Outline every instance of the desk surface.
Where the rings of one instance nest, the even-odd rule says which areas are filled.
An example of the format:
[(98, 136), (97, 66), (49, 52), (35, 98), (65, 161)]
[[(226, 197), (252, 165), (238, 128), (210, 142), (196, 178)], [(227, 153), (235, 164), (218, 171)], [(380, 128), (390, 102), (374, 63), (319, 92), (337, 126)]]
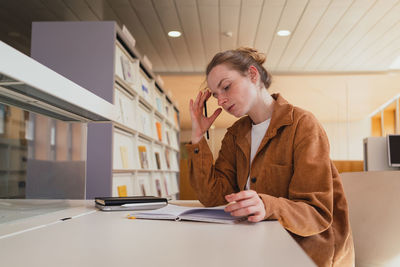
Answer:
[[(42, 217), (42, 221), (48, 223), (43, 227), (37, 227), (37, 218), (31, 226), (28, 222), (36, 218), (23, 219), (26, 227), (32, 227), (27, 231), (21, 231), (15, 234), (9, 232), (5, 235), (0, 236), (0, 257), (2, 265), (7, 266), (47, 266), (50, 262), (57, 266), (197, 266), (316, 266), (278, 222), (274, 221), (268, 221), (255, 224), (243, 224), (231, 225), (195, 222), (146, 220), (130, 220), (126, 218), (127, 212), (103, 212), (92, 210), (88, 212), (87, 203), (82, 210), (82, 214), (65, 221), (58, 220), (52, 223)], [(13, 223), (0, 224), (0, 230), (5, 228), (11, 227)], [(38, 216), (54, 218), (54, 214)]]

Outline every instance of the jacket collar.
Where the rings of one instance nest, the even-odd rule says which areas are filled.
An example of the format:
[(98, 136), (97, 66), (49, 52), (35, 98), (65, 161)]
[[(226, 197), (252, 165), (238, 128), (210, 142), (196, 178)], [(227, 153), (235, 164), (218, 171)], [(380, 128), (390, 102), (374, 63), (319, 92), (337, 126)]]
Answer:
[(293, 124), (293, 112), (294, 108), (293, 105), (289, 104), (280, 94), (273, 94), (272, 97), (276, 100), (275, 103), (274, 110), (272, 114), (271, 121), (268, 130), (266, 134), (267, 137), (270, 138), (274, 137), (279, 129), (280, 128), (284, 126)]
[[(293, 123), (293, 111), (294, 107), (290, 104), (279, 94), (272, 94), (272, 96), (275, 100), (274, 109), (272, 115), (270, 124), (266, 133), (260, 145), (259, 150), (272, 138), (276, 135), (278, 130), (282, 127)], [(238, 129), (236, 133), (237, 139), (237, 144), (245, 154), (247, 158), (250, 158), (251, 131), (252, 125), (252, 121), (249, 116), (246, 116)]]

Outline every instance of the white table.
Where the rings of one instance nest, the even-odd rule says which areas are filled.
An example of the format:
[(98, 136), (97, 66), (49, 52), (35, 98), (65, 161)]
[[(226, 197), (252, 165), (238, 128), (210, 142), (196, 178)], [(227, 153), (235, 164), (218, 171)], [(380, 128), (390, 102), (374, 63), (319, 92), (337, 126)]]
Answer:
[[(142, 220), (131, 220), (126, 218), (127, 212), (106, 212), (96, 211), (93, 206), (93, 201), (74, 202), (81, 205), (80, 215), (76, 206), (60, 211), (7, 223), (0, 224), (0, 266), (159, 266), (302, 266), (315, 266), (311, 260), (277, 221), (268, 221), (255, 224), (243, 224), (231, 225), (197, 222)], [(69, 215), (73, 218), (63, 221), (58, 220)], [(19, 228), (12, 227), (19, 224)], [(60, 218), (55, 219), (58, 213)]]

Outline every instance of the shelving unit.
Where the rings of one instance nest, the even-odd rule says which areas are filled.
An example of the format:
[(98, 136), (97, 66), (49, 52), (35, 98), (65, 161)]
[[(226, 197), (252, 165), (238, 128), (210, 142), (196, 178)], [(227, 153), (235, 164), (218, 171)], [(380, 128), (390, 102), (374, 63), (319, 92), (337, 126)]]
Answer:
[(388, 134), (400, 134), (400, 97), (397, 97), (392, 101), (381, 108), (374, 114), (371, 117), (371, 135), (374, 137), (386, 136)]
[(86, 198), (101, 196), (118, 196), (118, 186), (126, 186), (128, 195), (145, 195), (166, 196), (176, 199), (178, 195), (179, 165), (179, 112), (176, 106), (167, 95), (151, 70), (145, 65), (139, 52), (129, 44), (129, 40), (114, 22), (34, 22), (32, 33), (32, 57), (106, 100), (114, 104), (118, 112), (116, 119), (111, 123), (88, 123), (87, 168)]

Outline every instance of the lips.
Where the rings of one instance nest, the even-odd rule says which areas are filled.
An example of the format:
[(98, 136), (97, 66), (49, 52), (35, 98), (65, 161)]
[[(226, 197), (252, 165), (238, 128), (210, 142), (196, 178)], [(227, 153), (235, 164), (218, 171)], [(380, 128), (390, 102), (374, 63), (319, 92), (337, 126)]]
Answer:
[(229, 112), (231, 112), (234, 106), (234, 104), (230, 106), (227, 110)]

